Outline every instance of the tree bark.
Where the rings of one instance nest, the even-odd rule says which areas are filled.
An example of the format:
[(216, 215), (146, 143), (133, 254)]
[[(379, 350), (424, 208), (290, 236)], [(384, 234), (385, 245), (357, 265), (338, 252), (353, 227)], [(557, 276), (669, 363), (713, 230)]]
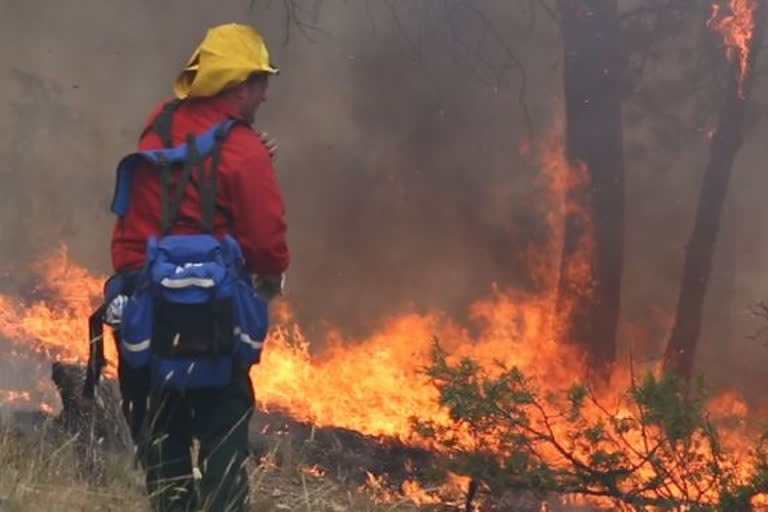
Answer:
[(701, 331), (703, 306), (711, 276), (713, 258), (720, 226), (721, 216), (736, 156), (743, 142), (744, 121), (749, 101), (756, 60), (765, 23), (766, 6), (764, 0), (759, 0), (755, 14), (755, 31), (749, 51), (746, 77), (740, 84), (740, 72), (737, 59), (733, 59), (717, 126), (712, 138), (709, 157), (702, 183), (693, 231), (687, 245), (675, 320), (665, 354), (664, 371), (675, 373), (683, 379), (690, 380), (693, 374), (696, 350)]
[(584, 350), (591, 370), (605, 377), (616, 357), (616, 333), (619, 319), (621, 282), (623, 270), (624, 222), (624, 167), (622, 109), (622, 85), (624, 78), (625, 61), (617, 0), (559, 0), (562, 36), (565, 56), (564, 79), (566, 122), (566, 152), (574, 178), (571, 182), (580, 180), (579, 173), (586, 173), (583, 183), (570, 189), (567, 196), (564, 241), (557, 301), (557, 316), (561, 326), (563, 339), (576, 344)]

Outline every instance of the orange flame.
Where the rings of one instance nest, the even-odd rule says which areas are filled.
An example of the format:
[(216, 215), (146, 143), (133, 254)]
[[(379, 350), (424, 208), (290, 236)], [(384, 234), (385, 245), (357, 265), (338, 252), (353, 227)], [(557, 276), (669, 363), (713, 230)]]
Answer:
[[(43, 279), (45, 291), (50, 293), (52, 300), (38, 300), (28, 303), (16, 298), (0, 295), (0, 337), (6, 338), (57, 361), (68, 363), (87, 362), (89, 352), (87, 319), (100, 302), (104, 278), (92, 275), (69, 260), (67, 248), (63, 245), (49, 258), (40, 263), (36, 269)], [(107, 369), (107, 375), (115, 377), (116, 347), (109, 341), (105, 343), (108, 358), (112, 363)]]
[[(566, 191), (585, 184), (587, 169), (570, 167), (563, 156), (562, 147), (557, 138), (540, 148), (543, 192), (548, 206), (547, 221), (552, 237), (543, 247), (533, 247), (529, 252), (539, 290), (528, 292), (492, 288), (487, 297), (470, 306), (471, 330), (441, 313), (399, 315), (382, 322), (374, 334), (362, 339), (347, 339), (339, 332), (332, 332), (319, 345), (325, 347), (319, 355), (311, 354), (311, 344), (293, 318), (287, 303), (278, 303), (273, 311), (276, 325), (267, 341), (262, 364), (252, 370), (255, 393), (262, 408), (282, 408), (298, 419), (309, 421), (318, 426), (333, 426), (353, 429), (366, 434), (392, 436), (411, 442), (411, 417), (417, 417), (444, 426), (452, 425), (446, 411), (439, 406), (437, 390), (429, 383), (422, 370), (428, 365), (435, 337), (452, 358), (471, 357), (490, 370), (497, 361), (519, 368), (527, 375), (537, 380), (544, 390), (556, 391), (571, 385), (582, 373), (582, 358), (570, 344), (561, 343), (553, 307), (560, 269), (559, 256), (562, 246), (563, 220), (566, 215), (579, 215), (589, 227), (588, 214), (566, 199)], [(0, 338), (60, 361), (84, 363), (88, 358), (87, 318), (100, 299), (103, 280), (71, 262), (64, 247), (38, 267), (50, 299), (27, 302), (0, 294)], [(581, 240), (573, 269), (566, 268), (571, 280), (588, 290), (591, 236), (588, 230)], [(746, 406), (737, 395), (724, 395), (712, 404), (712, 415), (731, 416), (747, 415)], [(617, 371), (616, 381), (600, 400), (612, 401), (629, 381), (629, 370)], [(728, 439), (748, 453), (744, 423), (735, 422)], [(431, 498), (429, 493), (410, 482), (401, 491), (426, 504)], [(108, 341), (109, 374), (114, 376), (115, 346)], [(369, 485), (386, 493), (381, 480), (370, 474)]]
[(416, 481), (409, 480), (403, 483), (401, 491), (403, 495), (416, 505), (443, 504), (443, 499), (426, 489), (424, 489), (420, 483)]
[[(469, 489), (471, 479), (465, 476), (449, 473), (444, 484), (440, 488), (425, 490), (419, 486), (415, 492), (419, 495), (427, 494), (427, 500), (433, 499), (433, 503), (437, 502), (446, 505), (453, 505), (456, 509), (465, 508), (467, 493)], [(409, 491), (404, 484), (403, 494), (409, 498)], [(419, 504), (415, 499), (410, 499), (415, 503)], [(473, 510), (479, 510), (476, 506)], [(429, 501), (424, 502), (429, 504)]]
[[(545, 215), (552, 236), (544, 246), (529, 250), (532, 271), (541, 289), (533, 293), (493, 289), (488, 297), (472, 305), (469, 312), (478, 336), (473, 339), (468, 330), (438, 312), (425, 315), (402, 315), (386, 320), (376, 333), (365, 339), (349, 340), (336, 331), (322, 343), (326, 348), (320, 358), (310, 356), (310, 343), (291, 319), (287, 305), (280, 309), (281, 322), (270, 336), (262, 365), (252, 371), (257, 397), (267, 407), (281, 407), (297, 417), (320, 426), (339, 426), (374, 435), (387, 435), (407, 439), (411, 430), (411, 418), (415, 416), (446, 426), (451, 420), (437, 402), (437, 392), (422, 373), (428, 364), (435, 337), (453, 358), (470, 357), (491, 368), (498, 361), (519, 367), (531, 376), (545, 376), (555, 382), (571, 382), (582, 373), (581, 357), (573, 347), (559, 343), (553, 308), (559, 269), (563, 218), (578, 208), (564, 199), (566, 190), (585, 183), (586, 170), (570, 168), (564, 156), (560, 137), (553, 137), (539, 147), (542, 186), (549, 208)], [(590, 236), (586, 235), (575, 263), (579, 269), (591, 258)], [(574, 283), (589, 282), (587, 272), (571, 276)]]
[[(547, 203), (554, 205), (546, 214), (552, 235), (547, 245), (529, 252), (535, 256), (533, 273), (540, 280), (541, 290), (531, 293), (503, 291), (493, 287), (488, 297), (471, 306), (470, 315), (478, 333), (473, 339), (467, 329), (439, 312), (424, 315), (408, 314), (391, 318), (382, 323), (378, 332), (364, 339), (346, 339), (338, 332), (331, 333), (321, 344), (325, 349), (318, 358), (310, 355), (310, 343), (293, 320), (288, 305), (278, 305), (275, 312), (277, 323), (268, 340), (262, 364), (252, 370), (256, 396), (265, 408), (277, 407), (287, 410), (298, 419), (310, 421), (319, 426), (335, 426), (354, 429), (367, 434), (408, 438), (411, 430), (411, 418), (415, 416), (448, 425), (449, 417), (438, 405), (437, 392), (422, 373), (428, 364), (435, 337), (456, 358), (471, 357), (491, 367), (498, 360), (517, 366), (532, 375), (545, 375), (551, 380), (570, 382), (581, 373), (581, 360), (572, 349), (558, 343), (553, 318), (553, 289), (557, 283), (563, 219), (571, 207), (563, 198), (575, 179), (562, 154), (560, 138), (540, 147), (543, 186)], [(19, 299), (0, 295), (0, 336), (60, 361), (83, 362), (88, 358), (87, 317), (100, 300), (103, 279), (92, 275), (69, 261), (66, 248), (62, 248), (37, 268), (52, 299), (27, 303)], [(115, 344), (107, 342), (110, 375), (114, 376)]]
[(749, 54), (755, 31), (755, 14), (757, 6), (757, 0), (730, 0), (729, 6), (730, 14), (723, 14), (719, 4), (714, 4), (712, 14), (707, 24), (713, 30), (719, 33), (722, 37), (729, 60), (737, 60), (739, 68), (739, 96), (744, 99), (744, 83), (749, 73)]

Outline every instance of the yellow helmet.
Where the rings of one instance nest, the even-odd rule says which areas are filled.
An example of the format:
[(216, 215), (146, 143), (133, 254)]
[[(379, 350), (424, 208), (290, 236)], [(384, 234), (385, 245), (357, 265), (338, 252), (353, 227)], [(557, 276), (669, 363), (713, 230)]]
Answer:
[(233, 23), (210, 28), (205, 38), (189, 60), (185, 68), (176, 79), (174, 86), (175, 96), (180, 99), (214, 96), (228, 87), (243, 83), (253, 73), (261, 72), (269, 74), (277, 74), (279, 70), (271, 64), (268, 50), (262, 36), (252, 27)]

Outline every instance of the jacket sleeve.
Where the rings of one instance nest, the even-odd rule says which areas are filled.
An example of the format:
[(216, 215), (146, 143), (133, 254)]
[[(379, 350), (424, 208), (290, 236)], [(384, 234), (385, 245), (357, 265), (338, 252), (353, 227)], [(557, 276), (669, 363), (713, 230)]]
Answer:
[(244, 253), (247, 267), (250, 272), (263, 275), (276, 275), (285, 272), (289, 264), (289, 253), (286, 241), (286, 226), (284, 201), (276, 179), (270, 155), (261, 142), (248, 143), (248, 151), (240, 166), (229, 177), (227, 185), (232, 218), (233, 234), (240, 244)]

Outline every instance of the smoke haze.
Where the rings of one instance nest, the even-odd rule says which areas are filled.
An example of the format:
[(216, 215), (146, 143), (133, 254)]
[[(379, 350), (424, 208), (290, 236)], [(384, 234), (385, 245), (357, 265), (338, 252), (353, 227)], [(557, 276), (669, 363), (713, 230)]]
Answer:
[[(172, 80), (209, 26), (230, 21), (253, 23), (264, 33), (282, 70), (255, 124), (279, 139), (281, 150), (277, 165), (288, 208), (289, 242), (295, 259), (289, 274), (290, 301), (311, 335), (333, 325), (352, 335), (367, 333), (387, 316), (408, 310), (441, 310), (460, 318), (468, 304), (489, 291), (492, 285), (530, 287), (526, 249), (545, 236), (545, 208), (535, 191), (536, 165), (519, 153), (530, 134), (525, 115), (532, 119), (534, 139), (547, 136), (561, 109), (561, 50), (556, 27), (542, 11), (532, 18), (527, 2), (479, 1), (446, 15), (443, 2), (324, 2), (306, 35), (294, 26), (286, 36), (286, 14), (280, 3), (221, 0), (114, 1), (0, 0), (0, 93), (4, 99), (0, 104), (0, 221), (1, 289), (19, 291), (27, 284), (22, 269), (65, 242), (73, 258), (95, 272), (107, 274), (112, 218), (107, 214), (117, 160), (132, 149), (151, 106), (170, 94)], [(665, 118), (627, 105), (627, 214), (623, 349), (636, 342), (659, 356), (674, 310), (685, 245), (692, 225), (700, 179), (706, 160), (707, 126), (675, 131)], [(766, 296), (763, 185), (761, 131), (750, 136), (738, 159), (720, 240), (700, 360), (720, 386), (740, 386), (757, 378), (764, 383), (766, 348), (745, 338), (755, 326), (745, 313), (749, 305)], [(668, 62), (660, 72), (649, 73), (648, 82), (673, 72)], [(521, 66), (525, 69), (525, 110), (520, 102)], [(301, 15), (310, 16), (312, 2), (305, 1)]]

